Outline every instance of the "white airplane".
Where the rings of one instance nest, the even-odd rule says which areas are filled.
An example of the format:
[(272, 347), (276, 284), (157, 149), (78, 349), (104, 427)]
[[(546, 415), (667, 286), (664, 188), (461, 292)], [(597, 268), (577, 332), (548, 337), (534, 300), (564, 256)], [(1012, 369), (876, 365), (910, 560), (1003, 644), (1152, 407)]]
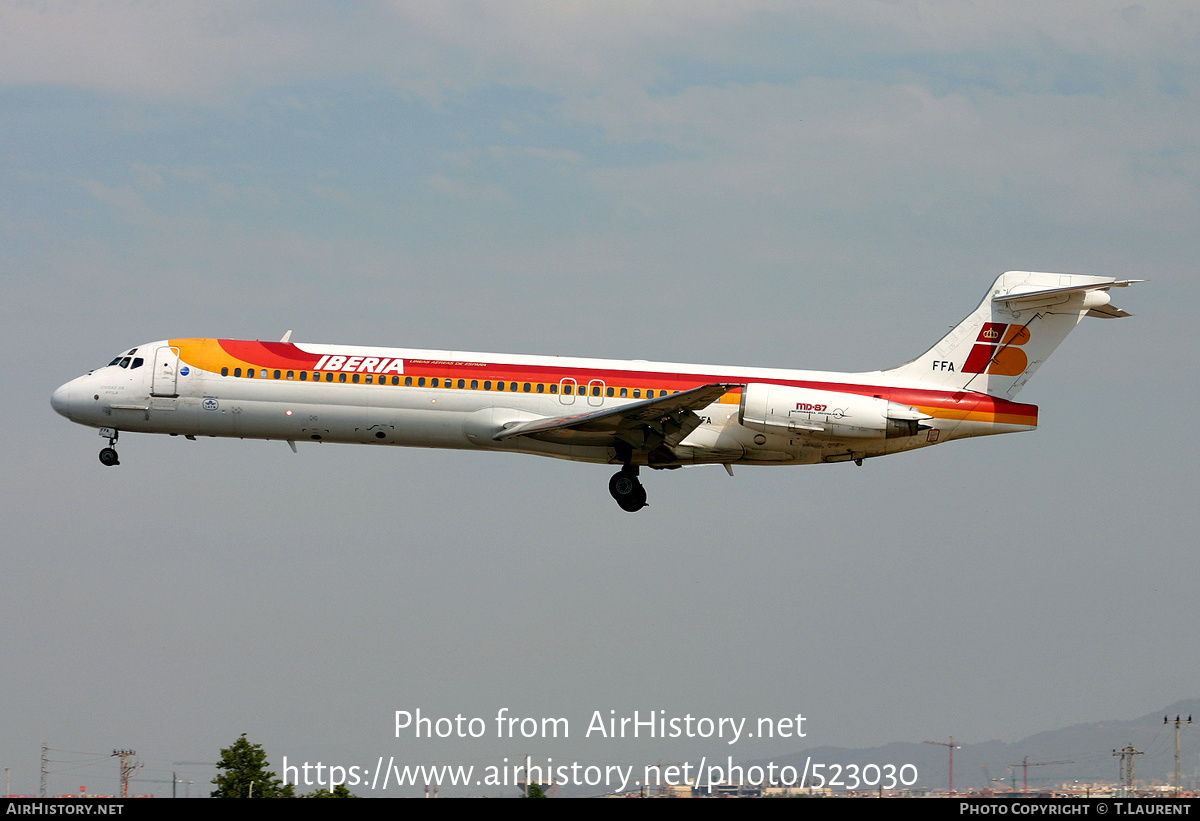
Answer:
[(698, 464), (760, 465), (854, 462), (967, 437), (1031, 430), (1037, 426), (1037, 406), (1013, 402), (1013, 397), (1083, 316), (1114, 318), (1130, 315), (1110, 305), (1109, 289), (1140, 281), (1071, 274), (1010, 272), (1001, 275), (975, 310), (921, 357), (891, 370), (850, 374), (809, 371), (306, 344), (271, 342), (212, 339), (173, 339), (142, 344), (119, 355), (106, 365), (57, 388), (50, 402), (57, 412), (77, 423), (98, 428), (109, 444), (99, 452), (104, 466), (119, 465), (115, 444), (121, 431), (276, 440), (333, 442), (516, 452), (621, 466), (608, 485), (620, 508), (633, 513), (647, 504), (639, 467), (662, 469)]

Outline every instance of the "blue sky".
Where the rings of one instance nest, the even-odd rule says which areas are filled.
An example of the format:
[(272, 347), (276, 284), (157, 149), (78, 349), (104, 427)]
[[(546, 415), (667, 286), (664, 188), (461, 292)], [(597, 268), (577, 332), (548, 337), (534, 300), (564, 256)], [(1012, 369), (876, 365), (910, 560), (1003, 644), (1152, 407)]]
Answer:
[[(499, 741), (405, 743), (389, 733), (391, 712), (567, 715), (582, 728), (593, 710), (765, 716), (806, 713), (811, 744), (858, 745), (942, 737), (1008, 740), (1070, 722), (1134, 716), (1197, 693), (1191, 627), (1196, 623), (1194, 357), (1190, 352), (1200, 209), (1200, 16), (1187, 2), (975, 5), (937, 2), (670, 3), (196, 3), (183, 6), (0, 3), (0, 315), (11, 360), (3, 381), (17, 427), (4, 457), (8, 542), (1, 650), (0, 692), (11, 709), (0, 750), (17, 792), (36, 790), (38, 745), (89, 751), (131, 746), (152, 763), (213, 758), (244, 730), (277, 760), (491, 762), (515, 750)], [(135, 344), (170, 336), (281, 337), (302, 341), (850, 370), (885, 368), (916, 356), (973, 307), (993, 277), (1008, 269), (1070, 271), (1150, 280), (1115, 299), (1134, 319), (1083, 324), (1020, 397), (1043, 408), (1039, 432), (959, 444), (852, 468), (688, 470), (648, 478), (651, 508), (629, 517), (604, 492), (607, 468), (507, 456), (236, 442), (123, 437), (120, 469), (98, 465), (99, 438), (50, 412), (52, 388)], [(673, 760), (717, 754), (710, 744), (548, 742), (541, 754), (587, 762)], [(762, 741), (733, 751), (757, 759), (798, 748)]]

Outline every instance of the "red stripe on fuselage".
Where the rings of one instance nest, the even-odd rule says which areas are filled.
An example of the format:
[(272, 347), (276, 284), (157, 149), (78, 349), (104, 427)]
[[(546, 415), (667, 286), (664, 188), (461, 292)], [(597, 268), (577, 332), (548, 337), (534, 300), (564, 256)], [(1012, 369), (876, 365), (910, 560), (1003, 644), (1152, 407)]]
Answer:
[[(476, 361), (417, 358), (404, 358), (406, 376), (541, 383), (557, 383), (570, 378), (582, 386), (596, 380), (617, 387), (680, 391), (712, 383), (744, 384), (752, 382), (876, 397), (909, 406), (1022, 418), (1036, 426), (1038, 406), (1018, 403), (975, 392), (890, 387), (877, 385), (799, 380), (758, 376), (730, 376), (717, 373), (671, 372), (550, 365), (492, 363)], [(323, 355), (304, 352), (292, 343), (228, 340), (219, 340), (222, 348), (235, 357), (262, 367), (312, 370)], [(402, 353), (394, 349), (378, 349), (376, 356), (390, 358)]]
[(307, 353), (301, 350), (291, 343), (232, 340), (221, 339), (217, 341), (225, 351), (243, 361), (248, 362), (260, 367), (302, 369), (310, 369), (321, 359), (320, 355)]

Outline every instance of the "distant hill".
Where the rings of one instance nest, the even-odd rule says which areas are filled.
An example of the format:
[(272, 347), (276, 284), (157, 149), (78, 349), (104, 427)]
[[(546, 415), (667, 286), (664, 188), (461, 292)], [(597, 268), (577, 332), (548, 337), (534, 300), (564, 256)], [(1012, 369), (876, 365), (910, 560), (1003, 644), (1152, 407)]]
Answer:
[[(1181, 736), (1181, 770), (1183, 788), (1200, 789), (1200, 699), (1187, 699), (1131, 720), (1108, 720), (1039, 733), (1010, 744), (998, 741), (966, 744), (954, 751), (954, 776), (956, 792), (983, 790), (989, 778), (996, 781), (992, 788), (1007, 790), (1013, 786), (1009, 766), (1029, 762), (1069, 761), (1074, 763), (1028, 767), (1030, 790), (1072, 782), (1087, 783), (1118, 781), (1119, 759), (1111, 753), (1130, 745), (1145, 753), (1136, 758), (1136, 779), (1139, 784), (1171, 783), (1174, 770), (1174, 719), (1178, 713), (1185, 721), (1190, 714), (1197, 723), (1184, 727)], [(925, 743), (924, 739), (912, 742), (897, 742), (866, 749), (818, 747), (771, 759), (778, 766), (792, 765), (802, 772), (806, 758), (826, 764), (856, 765), (913, 764), (920, 775), (913, 789), (944, 790), (948, 785), (948, 748)], [(1016, 789), (1022, 787), (1022, 767), (1014, 767)], [(745, 762), (745, 766), (768, 763), (764, 761)], [(1169, 716), (1172, 723), (1164, 726), (1163, 716)], [(928, 740), (944, 742), (946, 738)]]

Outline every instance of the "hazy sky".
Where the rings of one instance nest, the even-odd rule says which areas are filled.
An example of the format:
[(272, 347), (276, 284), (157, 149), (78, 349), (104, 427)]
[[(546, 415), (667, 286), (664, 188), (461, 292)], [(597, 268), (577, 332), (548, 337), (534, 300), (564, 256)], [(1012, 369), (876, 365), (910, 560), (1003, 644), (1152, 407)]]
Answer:
[[(0, 598), (0, 759), (18, 793), (37, 791), (39, 745), (84, 754), (136, 748), (148, 779), (170, 779), (171, 762), (212, 760), (244, 731), (274, 762), (499, 764), (523, 755), (589, 764), (769, 757), (804, 747), (945, 738), (1008, 741), (1073, 722), (1131, 717), (1198, 693), (1196, 358), (1189, 343), (1200, 298), (1193, 270), (1200, 248), (1200, 14), (1192, 4), (887, 2), (307, 3), (237, 1), (164, 6), (117, 2), (0, 3), (0, 331), (10, 355), (2, 380), (14, 424), (4, 458), (5, 580)], [(846, 466), (648, 472), (649, 508), (629, 516), (607, 496), (608, 467), (516, 456), (323, 445), (123, 436), (119, 469), (99, 465), (100, 437), (50, 411), (51, 390), (130, 346), (166, 337), (219, 336), (303, 341), (848, 370), (887, 368), (917, 355), (975, 306), (997, 274), (1014, 268), (1149, 279), (1114, 298), (1134, 319), (1084, 322), (1019, 397), (1041, 406), (1041, 429)], [(593, 711), (719, 717), (806, 717), (804, 740), (585, 739)], [(395, 710), (488, 719), (483, 739), (395, 738)], [(498, 712), (569, 719), (569, 740), (495, 739)], [(51, 792), (116, 790), (116, 761), (56, 765)]]

